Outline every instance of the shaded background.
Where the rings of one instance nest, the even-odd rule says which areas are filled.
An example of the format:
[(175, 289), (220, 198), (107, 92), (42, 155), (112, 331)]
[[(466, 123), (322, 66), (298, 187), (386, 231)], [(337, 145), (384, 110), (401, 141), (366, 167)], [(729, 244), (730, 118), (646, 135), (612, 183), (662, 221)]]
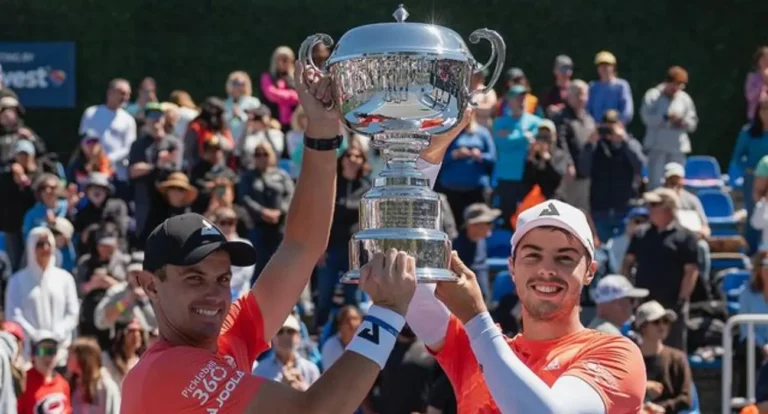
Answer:
[[(76, 41), (77, 50), (77, 109), (64, 110), (29, 110), (28, 123), (48, 142), (50, 149), (68, 155), (78, 142), (77, 129), (83, 108), (102, 101), (108, 80), (117, 76), (129, 79), (135, 89), (143, 75), (157, 78), (159, 98), (165, 100), (172, 89), (187, 89), (198, 103), (208, 95), (224, 95), (225, 78), (232, 70), (245, 69), (257, 83), (258, 75), (267, 69), (273, 48), (286, 43), (295, 50), (306, 36), (321, 30), (337, 39), (349, 28), (370, 23), (395, 21), (391, 16), (399, 2), (376, 0), (121, 0), (0, 0), (0, 39), (7, 41)], [(405, 4), (412, 21), (432, 22), (453, 28), (465, 38), (476, 28), (487, 27), (500, 31), (507, 43), (507, 67), (518, 66), (525, 70), (537, 95), (541, 95), (552, 83), (551, 67), (555, 56), (564, 52), (575, 60), (575, 77), (591, 80), (597, 77), (592, 63), (595, 53), (604, 48), (617, 55), (619, 75), (631, 81), (637, 114), (629, 129), (640, 139), (644, 133), (638, 112), (643, 93), (662, 80), (668, 66), (678, 64), (689, 70), (690, 82), (687, 89), (697, 105), (701, 121), (693, 139), (694, 153), (715, 155), (725, 167), (738, 131), (745, 121), (744, 79), (751, 66), (751, 56), (758, 45), (768, 43), (768, 0), (703, 1), (639, 0), (626, 1), (590, 0), (414, 0)], [(470, 45), (478, 61), (485, 61), (489, 55), (488, 44)]]

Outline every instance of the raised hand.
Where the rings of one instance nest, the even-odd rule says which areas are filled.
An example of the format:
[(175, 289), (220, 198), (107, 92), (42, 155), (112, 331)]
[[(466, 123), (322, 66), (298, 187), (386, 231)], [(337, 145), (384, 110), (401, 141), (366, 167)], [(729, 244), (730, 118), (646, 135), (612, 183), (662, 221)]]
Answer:
[(313, 138), (334, 138), (339, 134), (340, 126), (340, 111), (337, 104), (331, 110), (327, 108), (332, 104), (334, 97), (333, 91), (334, 85), (330, 77), (312, 68), (298, 59), (295, 65), (295, 83), (300, 103), (308, 119), (308, 123), (305, 134)]
[(458, 319), (465, 323), (478, 314), (487, 311), (480, 287), (477, 281), (476, 276), (459, 258), (457, 253), (454, 250), (451, 257), (451, 269), (460, 279), (456, 282), (438, 282), (435, 294)]
[(413, 296), (417, 285), (415, 277), (415, 259), (404, 252), (391, 249), (385, 253), (376, 253), (370, 261), (361, 267), (360, 286), (371, 298), (374, 304), (390, 309), (404, 316)]

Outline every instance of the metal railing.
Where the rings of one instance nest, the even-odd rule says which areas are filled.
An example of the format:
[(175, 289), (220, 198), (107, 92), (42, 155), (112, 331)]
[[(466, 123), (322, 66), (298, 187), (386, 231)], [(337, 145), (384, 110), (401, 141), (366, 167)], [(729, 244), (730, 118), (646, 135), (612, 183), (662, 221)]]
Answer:
[(747, 324), (747, 361), (746, 365), (747, 377), (747, 399), (750, 403), (755, 401), (755, 392), (756, 372), (755, 367), (755, 343), (754, 324), (768, 324), (768, 314), (741, 314), (729, 318), (725, 326), (723, 337), (723, 345), (724, 351), (723, 360), (722, 383), (722, 414), (732, 414), (732, 409), (731, 405), (732, 393), (733, 365), (733, 328), (738, 325)]

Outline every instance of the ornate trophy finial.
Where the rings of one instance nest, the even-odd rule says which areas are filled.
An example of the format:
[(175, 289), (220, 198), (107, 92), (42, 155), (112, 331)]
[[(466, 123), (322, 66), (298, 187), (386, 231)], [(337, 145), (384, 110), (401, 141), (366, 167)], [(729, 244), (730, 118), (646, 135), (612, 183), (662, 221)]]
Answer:
[(406, 9), (405, 9), (403, 4), (400, 4), (398, 8), (393, 14), (397, 22), (402, 23), (409, 17), (409, 14)]

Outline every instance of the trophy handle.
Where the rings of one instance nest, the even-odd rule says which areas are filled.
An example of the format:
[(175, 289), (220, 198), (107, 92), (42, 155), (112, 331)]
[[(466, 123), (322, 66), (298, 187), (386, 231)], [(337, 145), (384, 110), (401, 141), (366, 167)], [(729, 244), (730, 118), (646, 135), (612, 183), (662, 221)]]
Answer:
[[(308, 36), (300, 46), (298, 53), (298, 60), (306, 62), (311, 68), (327, 76), (328, 72), (326, 68), (319, 68), (313, 61), (312, 56), (312, 52), (315, 46), (322, 43), (330, 49), (330, 48), (334, 43), (333, 39), (328, 35), (323, 33), (319, 33)], [(333, 100), (327, 105), (325, 105), (326, 110), (331, 110), (335, 108), (335, 100)]]
[(486, 70), (496, 58), (496, 66), (490, 80), (484, 89), (473, 91), (470, 95), (470, 99), (479, 94), (484, 94), (490, 91), (496, 83), (500, 77), (504, 66), (506, 53), (506, 46), (504, 40), (498, 32), (485, 28), (476, 30), (470, 34), (469, 39), (471, 43), (475, 44), (479, 43), (481, 39), (485, 39), (489, 41), (491, 45), (491, 56), (486, 64), (476, 69), (474, 73), (480, 72)]

